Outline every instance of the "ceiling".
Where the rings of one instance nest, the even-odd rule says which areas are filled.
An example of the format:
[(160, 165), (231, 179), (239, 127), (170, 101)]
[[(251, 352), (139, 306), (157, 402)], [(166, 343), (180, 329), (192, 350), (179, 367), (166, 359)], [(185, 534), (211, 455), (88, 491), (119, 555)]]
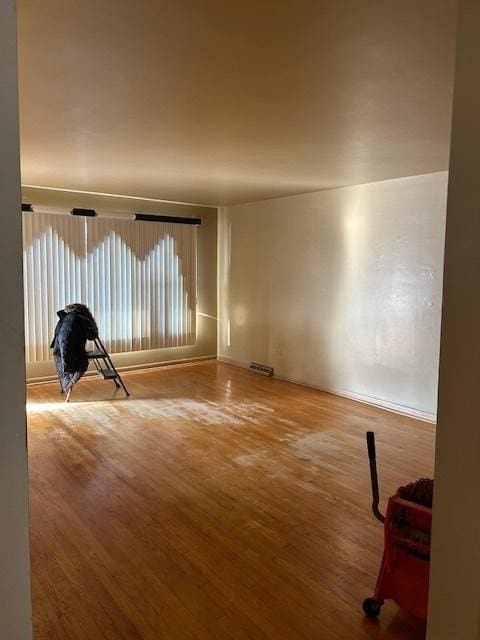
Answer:
[(448, 166), (456, 3), (452, 0), (167, 0), (18, 0), (22, 180), (24, 184), (132, 195), (213, 205), (243, 202), (443, 170)]

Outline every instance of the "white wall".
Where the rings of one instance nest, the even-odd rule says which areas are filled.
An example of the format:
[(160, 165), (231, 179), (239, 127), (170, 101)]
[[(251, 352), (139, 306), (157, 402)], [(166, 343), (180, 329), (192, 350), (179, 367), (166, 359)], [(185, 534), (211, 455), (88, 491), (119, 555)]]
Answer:
[(428, 636), (430, 640), (480, 640), (480, 347), (480, 216), (479, 193), (480, 157), (480, 78), (478, 72), (480, 57), (480, 3), (476, 0), (461, 0), (459, 8), (456, 73), (455, 77), (450, 174), (447, 213), (445, 268), (440, 373), (432, 552)]
[(0, 432), (0, 639), (5, 640), (28, 640), (31, 636), (28, 533), (27, 466), (25, 404), (25, 383), (23, 333), (23, 310), (20, 211), (16, 42), (15, 0), (0, 0), (0, 290), (2, 309), (0, 316), (0, 334), (2, 338), (0, 365), (0, 405), (1, 409)]
[(436, 411), (437, 382), (447, 173), (443, 172), (222, 208), (219, 214), (219, 357), (243, 363), (255, 361), (271, 365), (280, 376), (413, 412), (418, 411), (432, 418)]

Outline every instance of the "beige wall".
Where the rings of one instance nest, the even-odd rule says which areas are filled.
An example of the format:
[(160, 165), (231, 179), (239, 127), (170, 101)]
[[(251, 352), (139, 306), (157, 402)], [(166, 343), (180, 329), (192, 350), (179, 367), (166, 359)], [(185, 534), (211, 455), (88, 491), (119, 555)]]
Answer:
[(242, 363), (256, 361), (273, 366), (280, 376), (431, 418), (436, 412), (437, 381), (447, 173), (443, 172), (222, 208), (219, 214), (219, 356)]
[[(213, 208), (145, 200), (124, 198), (29, 188), (23, 187), (22, 192), (22, 201), (50, 207), (59, 207), (69, 211), (73, 206), (96, 209), (101, 212), (130, 215), (134, 212), (155, 213), (169, 215), (199, 217), (203, 220), (198, 233), (198, 295), (197, 318), (197, 341), (195, 345), (122, 354), (117, 354), (114, 360), (119, 367), (141, 365), (210, 356), (216, 357), (217, 349), (217, 210)], [(31, 363), (27, 368), (28, 379), (33, 379), (54, 374), (53, 363)]]
[(480, 157), (480, 79), (478, 71), (480, 60), (480, 3), (476, 0), (464, 0), (460, 3), (457, 59), (454, 98), (450, 177), (447, 212), (445, 269), (437, 439), (430, 602), (428, 640), (473, 640), (477, 639), (480, 608), (480, 299), (480, 216), (479, 193)]
[(25, 403), (25, 377), (23, 347), (23, 309), (22, 288), (18, 127), (15, 2), (11, 0), (0, 0), (0, 289), (0, 296), (3, 304), (0, 316), (0, 333), (2, 337), (2, 351), (0, 361), (0, 402), (1, 410), (0, 433), (0, 639), (5, 640), (28, 640), (31, 636), (28, 530), (27, 465)]

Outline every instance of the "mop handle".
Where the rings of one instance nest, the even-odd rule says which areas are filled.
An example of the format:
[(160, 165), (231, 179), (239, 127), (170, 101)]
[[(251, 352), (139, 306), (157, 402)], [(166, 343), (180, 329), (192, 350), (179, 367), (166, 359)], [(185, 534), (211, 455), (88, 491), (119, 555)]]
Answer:
[(379, 510), (379, 491), (376, 458), (375, 435), (373, 431), (366, 432), (368, 454), (370, 465), (370, 471), (372, 491), (372, 510), (375, 516), (380, 522), (384, 523), (385, 517)]

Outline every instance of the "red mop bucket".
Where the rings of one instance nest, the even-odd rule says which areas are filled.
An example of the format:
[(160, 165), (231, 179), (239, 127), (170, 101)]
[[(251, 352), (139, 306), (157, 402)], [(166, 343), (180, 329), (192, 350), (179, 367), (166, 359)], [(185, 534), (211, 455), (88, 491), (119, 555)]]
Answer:
[(397, 494), (389, 499), (386, 517), (379, 512), (379, 496), (374, 432), (367, 432), (367, 440), (372, 486), (372, 511), (379, 521), (383, 523), (385, 544), (382, 562), (375, 590), (374, 596), (365, 599), (363, 606), (364, 613), (370, 617), (377, 617), (385, 600), (390, 599), (395, 601), (402, 609), (423, 620), (427, 620), (432, 509), (404, 499)]

